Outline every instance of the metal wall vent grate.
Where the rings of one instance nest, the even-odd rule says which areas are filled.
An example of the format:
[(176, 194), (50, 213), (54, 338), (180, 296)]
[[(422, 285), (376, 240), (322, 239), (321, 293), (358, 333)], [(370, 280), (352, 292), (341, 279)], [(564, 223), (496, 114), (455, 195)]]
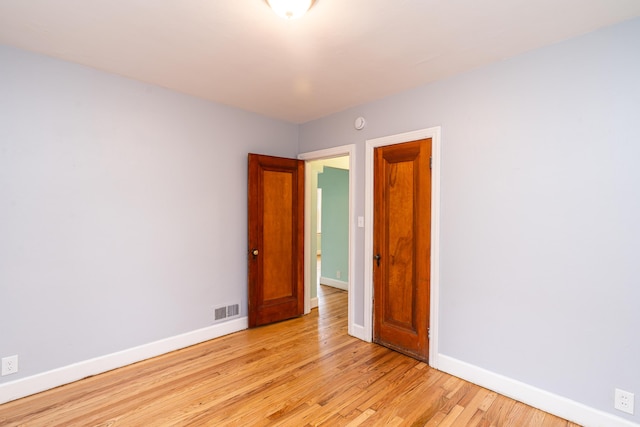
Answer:
[(240, 312), (240, 304), (233, 304), (228, 306), (218, 307), (214, 308), (214, 321), (219, 321), (230, 318), (239, 316)]
[(235, 304), (227, 306), (227, 317), (231, 317), (239, 315), (239, 304)]
[(215, 308), (214, 311), (214, 320), (216, 321), (224, 319), (227, 317), (227, 312), (226, 307), (221, 307), (219, 308)]

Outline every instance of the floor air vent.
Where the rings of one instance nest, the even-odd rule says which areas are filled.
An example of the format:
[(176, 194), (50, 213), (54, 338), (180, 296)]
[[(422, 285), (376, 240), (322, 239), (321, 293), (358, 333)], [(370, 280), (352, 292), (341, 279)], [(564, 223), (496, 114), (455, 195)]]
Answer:
[(239, 316), (240, 312), (239, 308), (239, 304), (233, 304), (231, 305), (214, 308), (214, 321), (216, 322), (235, 317)]

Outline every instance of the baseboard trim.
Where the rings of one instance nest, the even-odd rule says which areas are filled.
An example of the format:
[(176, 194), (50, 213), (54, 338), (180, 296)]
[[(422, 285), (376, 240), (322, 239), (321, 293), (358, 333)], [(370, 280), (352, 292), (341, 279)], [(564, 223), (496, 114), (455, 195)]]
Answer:
[(321, 275), (320, 280), (320, 284), (329, 286), (337, 288), (343, 290), (348, 291), (348, 282), (346, 282), (334, 279), (323, 277)]
[(316, 297), (310, 299), (310, 307), (311, 309), (319, 307), (318, 306), (318, 298)]
[(367, 342), (371, 342), (371, 339), (367, 337), (367, 335), (364, 327), (360, 325), (354, 324), (349, 324), (349, 328), (348, 331), (349, 335)]
[(605, 412), (598, 410), (564, 397), (549, 392), (510, 378), (484, 369), (442, 354), (438, 354), (438, 369), (445, 372), (527, 404), (557, 416), (582, 425), (594, 427), (638, 427), (639, 425), (635, 423)]
[(216, 338), (248, 328), (248, 317), (243, 317), (186, 333), (114, 353), (80, 362), (10, 382), (0, 384), (0, 404), (4, 403), (66, 384), (94, 375), (102, 373), (150, 358)]

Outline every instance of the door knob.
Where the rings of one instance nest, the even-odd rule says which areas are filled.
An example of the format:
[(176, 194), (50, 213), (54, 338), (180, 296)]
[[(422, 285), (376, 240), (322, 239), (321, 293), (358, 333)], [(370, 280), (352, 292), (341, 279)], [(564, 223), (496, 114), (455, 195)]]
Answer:
[(380, 266), (380, 261), (381, 257), (379, 253), (375, 255), (374, 258), (376, 260), (377, 266)]
[(252, 252), (251, 252), (254, 257), (256, 257), (259, 253), (258, 249), (253, 249)]

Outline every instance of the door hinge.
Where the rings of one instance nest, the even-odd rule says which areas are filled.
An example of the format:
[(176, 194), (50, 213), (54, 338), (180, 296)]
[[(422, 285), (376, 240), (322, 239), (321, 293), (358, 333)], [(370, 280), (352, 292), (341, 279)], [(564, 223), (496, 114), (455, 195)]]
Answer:
[(431, 170), (432, 168), (432, 157), (430, 157), (430, 159), (429, 166)]
[(431, 333), (430, 328), (428, 328), (427, 335), (428, 335), (428, 339), (431, 339)]

